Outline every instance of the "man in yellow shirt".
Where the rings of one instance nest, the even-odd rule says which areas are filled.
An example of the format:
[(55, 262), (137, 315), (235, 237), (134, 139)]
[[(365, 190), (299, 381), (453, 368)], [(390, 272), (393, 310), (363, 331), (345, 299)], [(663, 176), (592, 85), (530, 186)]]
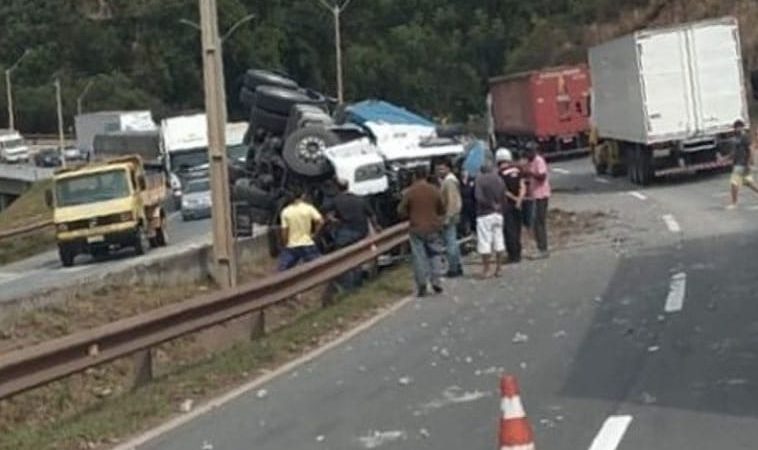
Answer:
[(297, 265), (300, 261), (309, 262), (319, 257), (320, 253), (312, 237), (318, 233), (323, 224), (323, 218), (317, 209), (306, 201), (304, 190), (297, 189), (293, 194), (294, 200), (281, 212), (281, 235), (285, 247), (279, 257), (278, 266), (278, 271), (285, 271)]

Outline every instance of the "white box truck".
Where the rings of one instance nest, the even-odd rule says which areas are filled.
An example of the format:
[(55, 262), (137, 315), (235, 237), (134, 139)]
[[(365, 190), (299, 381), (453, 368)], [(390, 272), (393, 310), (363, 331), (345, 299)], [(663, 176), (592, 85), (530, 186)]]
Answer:
[(658, 176), (714, 169), (728, 166), (734, 123), (738, 120), (749, 123), (744, 74), (737, 19), (729, 17), (720, 19), (686, 24), (669, 28), (640, 31), (592, 48), (588, 54), (593, 88), (591, 112), (596, 145), (593, 150), (593, 160), (599, 174), (608, 171), (615, 174), (626, 172), (634, 183), (645, 185)]
[(95, 136), (128, 131), (141, 132), (156, 131), (158, 128), (153, 119), (150, 111), (103, 111), (84, 114), (75, 117), (75, 128), (77, 144), (77, 148), (84, 154), (93, 156), (93, 147)]

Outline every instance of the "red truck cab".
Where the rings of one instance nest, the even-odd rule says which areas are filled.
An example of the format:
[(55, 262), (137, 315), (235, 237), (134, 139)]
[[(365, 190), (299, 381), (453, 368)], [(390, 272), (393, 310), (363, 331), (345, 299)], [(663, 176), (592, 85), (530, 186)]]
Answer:
[(537, 144), (546, 156), (568, 155), (588, 152), (588, 138), (590, 127), (590, 91), (591, 87), (589, 71), (587, 65), (577, 65), (552, 68), (497, 77), (490, 80), (491, 137), (497, 145), (522, 150), (530, 144)]

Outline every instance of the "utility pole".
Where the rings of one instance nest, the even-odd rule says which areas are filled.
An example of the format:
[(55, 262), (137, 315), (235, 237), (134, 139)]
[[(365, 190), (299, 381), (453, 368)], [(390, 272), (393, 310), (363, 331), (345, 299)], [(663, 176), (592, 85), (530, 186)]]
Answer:
[(319, 0), (324, 7), (331, 11), (334, 17), (335, 50), (336, 66), (337, 95), (339, 106), (344, 103), (343, 73), (342, 56), (341, 19), (341, 15), (348, 7), (352, 0), (346, 0), (341, 5), (338, 3), (330, 4), (325, 0)]
[(59, 78), (56, 78), (54, 83), (56, 90), (57, 115), (58, 119), (58, 127), (59, 149), (62, 166), (64, 169), (66, 166), (66, 160), (64, 148), (65, 148), (64, 133), (63, 111), (62, 104), (61, 84)]
[(222, 43), (219, 34), (216, 0), (199, 0), (205, 94), (205, 102), (208, 125), (208, 132), (211, 190), (212, 195), (213, 247), (215, 263), (215, 278), (221, 287), (228, 288), (236, 285), (237, 270), (232, 231), (232, 224), (225, 133), (227, 111), (222, 56)]
[(13, 97), (11, 77), (12, 73), (29, 53), (28, 48), (23, 54), (12, 66), (5, 70), (5, 79), (7, 99), (8, 117), (8, 126), (10, 130), (15, 130), (15, 121), (14, 112)]

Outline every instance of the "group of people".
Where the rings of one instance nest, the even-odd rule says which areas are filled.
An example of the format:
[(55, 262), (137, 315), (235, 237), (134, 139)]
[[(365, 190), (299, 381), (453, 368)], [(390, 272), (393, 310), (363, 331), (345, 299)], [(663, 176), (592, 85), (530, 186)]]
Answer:
[[(450, 278), (461, 277), (463, 272), (458, 234), (459, 222), (468, 220), (475, 221), (477, 249), (482, 258), (482, 279), (500, 275), (504, 253), (509, 263), (519, 263), (522, 258), (522, 230), (524, 226), (532, 229), (538, 250), (537, 258), (548, 258), (547, 219), (548, 206), (551, 193), (547, 163), (535, 149), (528, 150), (524, 160), (516, 161), (511, 151), (503, 148), (495, 153), (495, 164), (487, 160), (483, 163), (479, 174), (474, 176), (463, 174), (463, 183), (454, 175), (450, 161), (437, 161), (435, 176), (431, 176), (425, 166), (417, 167), (414, 182), (404, 193), (398, 208), (399, 215), (408, 218), (410, 225), (410, 239), (417, 296), (427, 296), (429, 285), (436, 294), (443, 291), (441, 280), (443, 275), (442, 256), (446, 255), (448, 268), (446, 276)], [(467, 199), (473, 207), (464, 209)], [(475, 217), (465, 217), (468, 213)]]
[[(462, 173), (462, 181), (456, 175), (449, 160), (435, 161), (433, 175), (425, 164), (415, 168), (413, 183), (404, 192), (398, 207), (399, 216), (409, 219), (410, 241), (417, 295), (426, 296), (430, 287), (436, 293), (442, 293), (442, 277), (455, 278), (464, 275), (459, 240), (459, 230), (462, 222), (475, 222), (477, 249), (482, 258), (482, 279), (500, 275), (503, 259), (507, 255), (507, 263), (519, 263), (522, 258), (522, 228), (532, 229), (538, 252), (536, 258), (548, 258), (547, 221), (548, 204), (551, 193), (547, 163), (535, 149), (528, 150), (523, 159), (515, 160), (511, 151), (501, 148), (494, 154), (494, 164), (489, 157), (482, 163), (479, 175)], [(281, 213), (281, 240), (284, 245), (277, 264), (280, 271), (288, 270), (301, 262), (309, 262), (321, 256), (315, 238), (326, 224), (333, 224), (331, 237), (336, 248), (343, 248), (360, 241), (380, 228), (367, 199), (350, 193), (348, 182), (337, 180), (338, 193), (324, 204), (320, 211), (308, 201), (305, 190), (293, 189), (291, 202)], [(354, 287), (359, 281), (355, 273), (349, 273), (337, 281), (341, 286)], [(447, 273), (443, 267), (443, 256), (447, 261)]]

